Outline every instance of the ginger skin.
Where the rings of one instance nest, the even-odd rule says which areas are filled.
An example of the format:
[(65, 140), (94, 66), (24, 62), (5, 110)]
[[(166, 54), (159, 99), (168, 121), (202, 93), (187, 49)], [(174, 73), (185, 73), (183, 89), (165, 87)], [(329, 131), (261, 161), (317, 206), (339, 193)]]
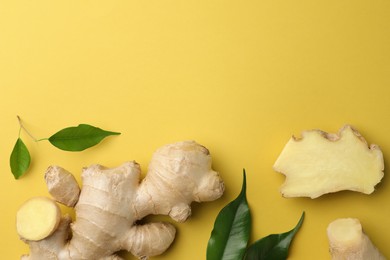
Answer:
[[(79, 186), (76, 180), (72, 174), (64, 169), (60, 167), (56, 166), (50, 166), (47, 170), (45, 174), (45, 180), (48, 190), (50, 194), (56, 201), (69, 207), (74, 207), (78, 200), (80, 192)], [(65, 182), (67, 185), (63, 185)]]
[[(191, 214), (190, 203), (216, 200), (223, 194), (224, 188), (223, 182), (218, 173), (211, 169), (211, 157), (207, 149), (193, 141), (186, 141), (164, 146), (155, 152), (149, 166), (148, 172), (145, 178), (140, 182), (141, 168), (136, 162), (127, 162), (115, 168), (106, 168), (100, 165), (94, 165), (83, 169), (82, 177), (83, 185), (75, 207), (76, 219), (72, 224), (68, 217), (63, 218), (59, 227), (51, 236), (39, 241), (25, 241), (30, 245), (31, 251), (29, 256), (24, 256), (23, 260), (44, 259), (122, 259), (114, 253), (121, 250), (127, 250), (140, 259), (145, 259), (163, 253), (173, 242), (176, 230), (172, 224), (162, 222), (139, 225), (135, 223), (150, 214), (168, 215), (173, 219), (180, 222), (185, 221)], [(68, 183), (74, 184), (71, 178), (59, 178), (60, 182), (56, 184), (57, 189), (62, 186), (67, 189)], [(71, 197), (75, 194), (59, 191), (61, 200), (68, 200), (67, 196)], [(45, 175), (51, 176), (50, 171), (66, 172), (56, 167), (52, 167)], [(68, 238), (71, 229), (72, 239)]]
[(367, 235), (363, 232), (361, 224), (358, 219), (350, 218), (344, 218), (338, 219), (328, 225), (327, 232), (332, 260), (364, 260), (368, 259), (373, 260), (384, 260), (386, 259), (373, 244)]

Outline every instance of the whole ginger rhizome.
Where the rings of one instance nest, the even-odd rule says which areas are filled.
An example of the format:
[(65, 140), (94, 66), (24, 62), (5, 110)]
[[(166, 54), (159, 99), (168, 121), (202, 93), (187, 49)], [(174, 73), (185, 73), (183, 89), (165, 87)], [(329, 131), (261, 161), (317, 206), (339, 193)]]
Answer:
[(170, 246), (174, 239), (176, 230), (172, 224), (162, 222), (139, 225), (135, 223), (148, 215), (153, 214), (169, 215), (174, 221), (183, 222), (192, 214), (190, 205), (193, 201), (198, 202), (211, 201), (219, 198), (224, 193), (224, 184), (218, 173), (211, 169), (211, 156), (207, 149), (193, 141), (185, 141), (164, 146), (155, 152), (148, 168), (148, 172), (145, 178), (140, 182), (141, 168), (136, 162), (127, 162), (115, 168), (107, 168), (100, 165), (93, 165), (83, 170), (82, 177), (83, 184), (80, 190), (74, 177), (66, 170), (57, 166), (49, 167), (45, 177), (46, 182), (50, 193), (56, 201), (75, 208), (75, 222), (68, 216), (59, 217), (60, 212), (53, 199), (45, 198), (41, 203), (42, 197), (32, 198), (27, 204), (30, 208), (35, 206), (44, 204), (48, 211), (52, 212), (54, 224), (50, 230), (42, 230), (44, 218), (29, 215), (35, 211), (27, 210), (23, 204), (17, 215), (17, 226), (23, 219), (23, 226), (27, 229), (32, 226), (38, 226), (38, 235), (18, 229), (19, 236), (30, 246), (30, 254), (22, 257), (25, 259), (122, 259), (114, 253), (121, 250), (126, 250), (141, 259), (146, 259), (150, 256), (158, 255), (162, 253)]

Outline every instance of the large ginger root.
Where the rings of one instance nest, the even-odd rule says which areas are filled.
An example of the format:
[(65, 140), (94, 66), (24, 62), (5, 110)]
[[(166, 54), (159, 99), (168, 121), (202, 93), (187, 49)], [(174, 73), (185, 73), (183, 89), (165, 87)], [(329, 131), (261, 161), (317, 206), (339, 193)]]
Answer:
[(379, 147), (373, 144), (369, 147), (364, 139), (357, 130), (348, 125), (340, 129), (339, 134), (331, 134), (318, 130), (304, 131), (301, 138), (292, 137), (286, 145), (273, 166), (275, 171), (282, 173), (287, 177), (281, 188), (281, 192), (284, 197), (297, 197), (304, 196), (315, 198), (327, 193), (335, 192), (343, 190), (349, 190), (361, 192), (367, 194), (372, 193), (376, 184), (380, 182), (383, 176), (384, 164), (383, 155)]
[[(100, 165), (93, 165), (83, 170), (82, 177), (83, 185), (75, 207), (76, 219), (71, 225), (69, 217), (62, 218), (59, 228), (51, 235), (40, 241), (25, 241), (31, 246), (30, 255), (22, 258), (28, 260), (41, 259), (122, 259), (114, 253), (120, 250), (126, 250), (141, 259), (163, 253), (173, 241), (175, 236), (175, 228), (170, 223), (150, 223), (141, 226), (136, 222), (149, 214), (157, 214), (168, 215), (176, 221), (185, 221), (191, 214), (190, 205), (192, 201), (200, 202), (215, 200), (223, 194), (224, 186), (222, 181), (217, 172), (211, 170), (211, 156), (206, 148), (192, 141), (186, 141), (164, 146), (156, 151), (150, 163), (147, 175), (140, 184), (140, 166), (135, 162), (127, 162), (116, 168), (106, 168)], [(47, 172), (45, 178), (53, 197), (59, 201), (73, 201), (74, 194), (78, 192), (77, 183), (74, 179), (69, 177), (69, 173), (60, 167), (50, 167)], [(36, 219), (30, 224), (33, 225), (40, 220)], [(69, 186), (73, 187), (73, 192), (69, 192)], [(68, 239), (71, 228), (72, 237)]]
[(327, 232), (332, 260), (384, 260), (386, 259), (373, 244), (367, 235), (363, 232), (361, 224), (358, 219), (350, 218), (343, 218), (341, 219), (337, 219), (328, 225)]

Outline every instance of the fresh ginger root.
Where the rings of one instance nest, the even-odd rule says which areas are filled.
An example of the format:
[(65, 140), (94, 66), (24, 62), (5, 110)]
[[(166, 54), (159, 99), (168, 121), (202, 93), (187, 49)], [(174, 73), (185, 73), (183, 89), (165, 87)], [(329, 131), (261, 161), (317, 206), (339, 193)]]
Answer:
[(386, 259), (373, 244), (367, 235), (363, 232), (361, 224), (358, 219), (350, 218), (343, 218), (341, 219), (337, 219), (328, 225), (327, 232), (332, 260), (384, 260)]
[[(63, 217), (58, 229), (51, 235), (39, 241), (30, 241), (22, 234), (18, 233), (30, 246), (30, 256), (23, 256), (24, 260), (41, 259), (94, 259), (122, 259), (114, 253), (121, 250), (127, 250), (140, 259), (146, 259), (151, 256), (158, 255), (164, 252), (174, 240), (176, 230), (172, 224), (162, 222), (139, 225), (137, 222), (146, 216), (152, 214), (168, 215), (176, 221), (183, 222), (191, 215), (190, 203), (216, 200), (223, 194), (224, 188), (223, 182), (218, 173), (211, 169), (211, 156), (206, 148), (192, 141), (186, 141), (164, 146), (155, 152), (149, 166), (147, 176), (140, 182), (141, 168), (136, 162), (127, 162), (115, 168), (106, 168), (100, 165), (94, 165), (83, 169), (82, 177), (83, 185), (75, 207), (76, 220), (72, 223), (68, 217)], [(50, 167), (47, 172), (45, 178), (49, 187), (55, 186), (51, 193), (54, 198), (59, 201), (72, 201), (74, 196), (78, 191), (74, 178), (70, 178), (67, 171), (59, 167)], [(73, 186), (73, 192), (69, 192), (68, 185)], [(36, 218), (33, 222), (42, 221)]]
[(314, 198), (318, 197), (324, 194), (344, 190), (349, 190), (361, 192), (367, 194), (372, 193), (376, 184), (380, 182), (383, 176), (384, 164), (383, 155), (379, 147), (373, 144), (369, 147), (364, 139), (357, 130), (348, 125), (340, 129), (339, 134), (331, 134), (318, 130), (304, 131), (301, 138), (292, 137), (286, 145), (273, 166), (274, 170), (285, 175), (286, 179), (281, 188), (281, 192), (284, 197), (299, 197), (303, 196)]

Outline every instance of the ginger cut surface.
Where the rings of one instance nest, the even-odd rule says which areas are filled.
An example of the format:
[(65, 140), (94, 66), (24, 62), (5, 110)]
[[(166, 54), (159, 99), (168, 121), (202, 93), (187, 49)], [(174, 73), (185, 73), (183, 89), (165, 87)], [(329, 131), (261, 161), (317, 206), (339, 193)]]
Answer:
[(345, 190), (350, 190), (370, 194), (374, 191), (375, 185), (379, 183), (383, 177), (384, 164), (383, 155), (378, 145), (373, 144), (369, 147), (366, 141), (357, 130), (349, 125), (346, 125), (340, 129), (339, 134), (331, 134), (318, 130), (311, 130), (302, 132), (302, 138), (292, 137), (285, 146), (275, 163), (273, 167), (275, 171), (282, 173), (286, 176), (285, 181), (281, 188), (281, 192), (284, 197), (307, 197), (316, 198), (324, 194)]
[(45, 238), (52, 234), (57, 228), (60, 222), (61, 214), (60, 210), (56, 202), (49, 198), (43, 197), (34, 197), (22, 204), (17, 213), (16, 218), (16, 225), (18, 234), (23, 238), (29, 240), (33, 241), (37, 241)]
[(359, 220), (354, 218), (341, 218), (336, 220), (329, 224), (327, 229), (327, 233), (332, 260), (364, 260), (368, 259), (373, 260), (382, 260), (386, 259), (379, 251), (374, 245), (366, 234), (362, 231), (362, 226)]

